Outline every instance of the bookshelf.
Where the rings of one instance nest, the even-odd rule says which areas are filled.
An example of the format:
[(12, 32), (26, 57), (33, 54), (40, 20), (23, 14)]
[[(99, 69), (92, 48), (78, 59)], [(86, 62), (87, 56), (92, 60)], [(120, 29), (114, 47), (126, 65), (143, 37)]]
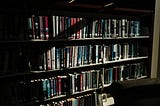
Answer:
[[(144, 6), (144, 8), (137, 7), (137, 3), (141, 3), (132, 1), (136, 6), (126, 7), (128, 4), (127, 0), (122, 2), (118, 1), (112, 1), (115, 3), (110, 3), (103, 1), (100, 4), (97, 0), (79, 1), (73, 1), (73, 3), (69, 3), (69, 1), (58, 0), (53, 3), (53, 1), (47, 0), (44, 2), (36, 0), (32, 1), (21, 1), (19, 7), (16, 7), (14, 1), (10, 2), (6, 0), (4, 4), (0, 9), (0, 34), (0, 65), (2, 68), (0, 72), (1, 86), (0, 106), (58, 106), (62, 105), (67, 106), (91, 106), (97, 106), (98, 99), (97, 96), (114, 81), (133, 80), (151, 77), (152, 44), (152, 40), (153, 34), (152, 34), (154, 10)], [(107, 5), (103, 6), (105, 4), (112, 5), (108, 7)], [(6, 9), (7, 4), (10, 8)]]

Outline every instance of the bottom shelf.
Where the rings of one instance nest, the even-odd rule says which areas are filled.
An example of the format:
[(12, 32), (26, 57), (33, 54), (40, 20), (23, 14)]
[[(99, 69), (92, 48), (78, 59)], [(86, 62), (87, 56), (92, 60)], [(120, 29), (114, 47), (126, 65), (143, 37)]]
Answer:
[[(26, 74), (22, 80), (14, 81), (3, 82), (1, 85), (2, 89), (0, 93), (2, 93), (1, 99), (0, 100), (4, 103), (0, 103), (0, 106), (4, 106), (1, 104), (8, 103), (22, 104), (24, 106), (31, 106), (33, 104), (37, 104), (32, 106), (38, 106), (42, 104), (46, 104), (44, 106), (49, 106), (51, 105), (46, 105), (54, 102), (54, 104), (61, 102), (64, 103), (68, 102), (69, 98), (75, 98), (70, 100), (78, 99), (78, 101), (81, 97), (81, 99), (92, 96), (91, 97), (91, 101), (95, 97), (93, 92), (96, 92), (101, 91), (102, 87), (106, 87), (109, 86), (113, 82), (126, 80), (137, 79), (141, 79), (146, 78), (146, 69), (144, 68), (144, 64), (143, 62), (141, 63), (128, 64), (105, 67), (99, 69), (85, 70), (81, 70), (73, 73), (69, 72), (64, 75), (64, 74), (59, 75), (55, 74), (54, 75), (52, 74), (48, 76), (43, 76), (44, 73), (38, 73), (38, 75), (40, 75), (40, 77), (36, 77), (36, 78), (31, 76), (28, 78)], [(8, 91), (4, 95), (3, 91)], [(93, 104), (91, 105), (86, 105), (89, 106), (94, 106)], [(37, 73), (34, 73), (33, 76), (37, 74)], [(26, 103), (31, 105), (25, 105)], [(7, 99), (3, 98), (5, 97), (9, 99)], [(72, 105), (75, 106), (77, 105)]]

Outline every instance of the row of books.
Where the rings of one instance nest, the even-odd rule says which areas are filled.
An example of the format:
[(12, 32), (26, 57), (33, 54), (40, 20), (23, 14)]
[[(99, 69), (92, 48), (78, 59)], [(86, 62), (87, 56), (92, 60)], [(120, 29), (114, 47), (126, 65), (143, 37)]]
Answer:
[(0, 63), (1, 69), (0, 74), (1, 76), (7, 74), (13, 74), (19, 72), (39, 71), (56, 70), (69, 68), (94, 64), (101, 64), (105, 63), (109, 61), (116, 61), (124, 59), (132, 58), (140, 56), (145, 56), (147, 55), (141, 53), (140, 50), (141, 49), (137, 44), (129, 43), (120, 44), (115, 43), (117, 44), (105, 45), (94, 45), (74, 46), (69, 46), (58, 48), (60, 47), (52, 47), (46, 50), (36, 50), (36, 51), (33, 49), (27, 53), (23, 48), (17, 46), (13, 51), (13, 49), (9, 49), (1, 51), (0, 52), (0, 58), (1, 62)]
[(122, 37), (136, 37), (140, 35), (141, 28), (140, 25), (140, 20), (126, 19), (117, 19), (113, 18), (105, 19), (99, 19), (83, 18), (79, 17), (59, 16), (54, 16), (56, 15), (50, 16), (43, 16), (33, 15), (30, 17), (28, 17), (28, 35), (30, 39), (47, 39), (51, 38), (62, 39), (74, 39), (93, 38), (103, 38)]
[(22, 15), (11, 15), (1, 14), (0, 17), (0, 24), (1, 22), (0, 27), (0, 33), (1, 37), (0, 35), (0, 40), (21, 40), (29, 38), (26, 36), (26, 25), (27, 27), (26, 22), (27, 24), (26, 19), (27, 18)]
[(145, 66), (143, 62), (140, 63), (128, 64), (125, 65), (115, 66), (108, 68), (103, 68), (102, 72), (101, 70), (102, 74), (102, 81), (104, 86), (109, 84), (115, 81), (121, 81), (131, 79), (137, 79), (142, 77), (147, 76), (147, 71), (144, 66)]
[(47, 104), (42, 104), (39, 106), (96, 106), (95, 94), (85, 94), (87, 95), (79, 96), (74, 98), (70, 98), (58, 101), (49, 103)]
[(0, 64), (1, 69), (0, 72), (0, 76), (13, 74), (17, 73), (21, 73), (29, 71), (28, 60), (27, 62), (27, 57), (25, 57), (27, 52), (24, 53), (24, 49), (20, 48), (22, 47), (17, 46), (17, 47), (10, 49), (12, 48), (2, 49), (1, 48), (0, 55), (0, 61), (1, 59)]
[[(50, 99), (72, 94), (76, 94), (80, 92), (85, 92), (93, 90), (93, 91), (98, 88), (105, 86), (109, 86), (112, 82), (117, 81), (121, 81), (125, 80), (141, 78), (141, 77), (146, 76), (146, 70), (144, 67), (144, 63), (136, 63), (132, 64), (129, 64), (117, 66), (110, 67), (106, 68), (102, 68), (98, 70), (83, 70), (79, 72), (70, 73), (63, 75), (52, 75), (47, 77), (31, 79), (32, 80), (23, 80), (14, 82), (14, 81), (9, 83), (5, 83), (5, 85), (1, 84), (3, 85), (3, 89), (9, 91), (5, 93), (5, 96), (11, 101), (15, 101), (18, 103), (23, 103), (33, 101), (41, 101)], [(11, 95), (15, 95), (16, 96), (11, 96)]]
[(44, 70), (48, 70), (63, 69), (67, 68), (80, 66), (92, 64), (103, 63), (110, 61), (114, 61), (124, 59), (136, 57), (140, 56), (139, 51), (140, 48), (135, 44), (131, 43), (127, 43), (125, 44), (121, 44), (103, 45), (94, 45), (76, 46), (67, 46), (63, 48), (53, 47), (52, 47), (45, 52), (41, 53), (42, 54), (38, 53), (31, 54), (30, 61), (30, 66), (32, 71)]
[(86, 94), (82, 96), (77, 96), (79, 97), (65, 99), (58, 101), (45, 104), (37, 105), (40, 106), (109, 106), (114, 104), (114, 99), (111, 97), (107, 96), (107, 93), (101, 93), (103, 94), (99, 93), (101, 94), (97, 93), (88, 93), (90, 94)]
[(53, 98), (59, 96), (67, 95), (71, 94), (80, 93), (78, 92), (86, 91), (98, 88), (100, 86), (99, 83), (99, 75), (100, 71), (98, 70), (91, 70), (87, 71), (83, 71), (79, 73), (69, 73), (66, 75), (51, 76), (46, 78), (34, 79), (26, 81), (22, 81), (18, 82), (13, 86), (12, 84), (12, 87), (16, 90), (14, 93), (16, 92), (18, 96), (17, 99), (20, 102), (34, 101), (41, 100), (45, 100)]

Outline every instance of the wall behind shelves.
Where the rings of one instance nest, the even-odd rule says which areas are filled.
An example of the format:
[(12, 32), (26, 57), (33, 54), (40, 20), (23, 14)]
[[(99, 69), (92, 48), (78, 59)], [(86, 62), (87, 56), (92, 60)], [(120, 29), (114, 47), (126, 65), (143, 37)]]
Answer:
[(153, 41), (152, 54), (152, 58), (151, 73), (151, 78), (160, 78), (160, 0), (156, 0), (155, 9), (155, 13), (154, 24)]

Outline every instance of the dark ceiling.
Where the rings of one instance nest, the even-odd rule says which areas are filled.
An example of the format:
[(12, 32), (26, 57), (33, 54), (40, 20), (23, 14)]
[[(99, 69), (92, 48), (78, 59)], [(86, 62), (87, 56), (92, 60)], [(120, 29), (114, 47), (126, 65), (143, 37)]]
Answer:
[[(87, 8), (88, 12), (89, 10), (93, 11), (104, 10), (112, 10), (118, 8), (122, 8), (139, 9), (150, 10), (154, 10), (155, 4), (155, 0), (71, 0), (74, 2), (70, 3), (69, 4), (70, 0), (24, 0), (20, 1), (12, 0), (5, 0), (4, 2), (0, 4), (0, 8), (7, 8), (5, 9), (12, 8), (17, 8), (38, 9), (62, 9), (78, 10), (85, 11)], [(108, 5), (109, 4), (113, 4), (105, 7), (104, 6), (104, 5)]]
[[(103, 6), (110, 3), (114, 3), (113, 4), (114, 7), (129, 8), (145, 9), (149, 10), (153, 10), (155, 5), (155, 0), (73, 0), (75, 1), (69, 4), (72, 5), (92, 5), (94, 6), (95, 4), (95, 8), (97, 6)], [(59, 3), (58, 2), (63, 4), (63, 5), (68, 3), (70, 1), (68, 0), (59, 0), (55, 1), (55, 3)]]

